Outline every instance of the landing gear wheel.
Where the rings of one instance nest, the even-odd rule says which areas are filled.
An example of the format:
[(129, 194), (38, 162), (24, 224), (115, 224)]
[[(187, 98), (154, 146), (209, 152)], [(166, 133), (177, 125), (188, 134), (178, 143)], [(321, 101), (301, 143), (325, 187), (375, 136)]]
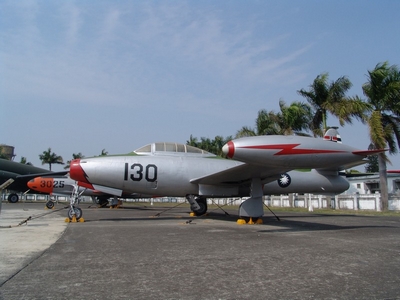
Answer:
[(207, 212), (208, 208), (207, 203), (207, 199), (205, 198), (198, 198), (196, 200), (200, 208), (197, 210), (193, 210), (196, 214), (198, 216), (204, 215)]
[(55, 205), (53, 201), (50, 200), (46, 202), (46, 206), (48, 209), (52, 209), (54, 206)]
[(73, 207), (73, 209), (70, 208), (68, 211), (68, 217), (71, 221), (73, 219), (74, 213), (76, 218), (78, 221), (82, 216), (82, 212), (81, 208), (77, 207)]
[(97, 200), (98, 198), (98, 203), (99, 207), (105, 207), (107, 206), (109, 202), (108, 203), (108, 198), (98, 197)]
[(17, 194), (13, 193), (9, 195), (7, 199), (8, 199), (8, 202), (13, 203), (17, 203), (19, 200), (19, 196)]

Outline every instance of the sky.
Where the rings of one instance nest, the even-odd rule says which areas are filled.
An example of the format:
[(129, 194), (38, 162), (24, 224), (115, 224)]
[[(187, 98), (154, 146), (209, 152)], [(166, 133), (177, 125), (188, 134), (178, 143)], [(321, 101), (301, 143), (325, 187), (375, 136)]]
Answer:
[[(328, 72), (330, 82), (347, 75), (353, 85), (347, 96), (363, 97), (362, 86), (367, 80), (367, 72), (381, 62), (388, 61), (390, 65), (400, 65), (400, 1), (340, 0), (272, 1), (268, 0), (136, 1), (108, 1), (100, 0), (68, 1), (0, 0), (0, 130), (0, 144), (15, 146), (15, 162), (24, 157), (35, 166), (42, 166), (39, 155), (49, 148), (66, 161), (71, 160), (73, 153), (81, 153), (87, 157), (98, 155), (104, 150), (111, 154), (127, 153), (149, 143), (160, 141), (184, 143), (191, 137), (234, 136), (243, 126), (254, 127), (258, 111), (262, 109), (279, 112), (279, 99), (288, 103), (307, 100), (296, 92), (308, 88), (317, 75)], [(369, 141), (368, 126), (355, 121), (339, 129), (343, 142), (358, 149), (368, 149)], [(390, 156), (392, 163), (387, 169), (400, 169), (400, 155)], [(339, 126), (337, 118), (329, 115), (328, 126)], [(64, 166), (53, 166), (52, 170), (62, 170)]]

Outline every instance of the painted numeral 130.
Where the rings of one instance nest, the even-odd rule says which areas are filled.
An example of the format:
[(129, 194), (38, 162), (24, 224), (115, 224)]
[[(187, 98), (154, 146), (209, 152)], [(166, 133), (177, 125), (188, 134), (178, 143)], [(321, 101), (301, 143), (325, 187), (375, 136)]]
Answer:
[(135, 163), (130, 166), (131, 172), (129, 172), (129, 164), (125, 162), (125, 166), (124, 179), (126, 182), (128, 179), (128, 175), (131, 180), (136, 181), (141, 181), (144, 177), (146, 181), (151, 182), (155, 182), (157, 179), (157, 166), (153, 164), (149, 164), (144, 168), (142, 164), (136, 163)]

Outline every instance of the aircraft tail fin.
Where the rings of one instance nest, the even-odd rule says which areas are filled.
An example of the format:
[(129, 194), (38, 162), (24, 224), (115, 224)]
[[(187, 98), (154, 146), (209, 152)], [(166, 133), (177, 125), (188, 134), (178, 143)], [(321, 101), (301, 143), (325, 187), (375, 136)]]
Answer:
[(342, 143), (341, 137), (340, 136), (337, 130), (337, 127), (332, 127), (328, 129), (324, 135), (323, 140), (328, 141), (336, 142), (338, 143)]

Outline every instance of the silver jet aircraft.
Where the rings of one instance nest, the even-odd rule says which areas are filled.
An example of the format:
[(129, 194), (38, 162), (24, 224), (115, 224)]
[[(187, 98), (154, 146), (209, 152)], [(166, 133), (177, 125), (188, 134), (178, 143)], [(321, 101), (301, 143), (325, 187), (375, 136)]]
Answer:
[[(361, 151), (338, 142), (338, 136), (336, 129), (329, 129), (323, 139), (297, 136), (261, 136), (241, 138), (229, 142), (223, 146), (223, 151), (230, 159), (224, 159), (200, 149), (181, 144), (164, 142), (149, 144), (126, 155), (85, 158), (73, 160), (70, 165), (70, 177), (82, 185), (98, 191), (117, 196), (133, 193), (146, 194), (154, 196), (186, 197), (193, 211), (199, 216), (207, 212), (207, 198), (248, 197), (239, 207), (239, 217), (260, 218), (264, 213), (262, 196), (266, 194), (303, 193), (327, 193), (334, 194), (341, 193), (349, 188), (348, 180), (339, 175), (339, 171), (364, 163), (366, 156), (378, 153), (385, 150)], [(72, 202), (69, 216), (78, 213), (77, 219), (81, 216), (81, 211), (76, 210)]]

